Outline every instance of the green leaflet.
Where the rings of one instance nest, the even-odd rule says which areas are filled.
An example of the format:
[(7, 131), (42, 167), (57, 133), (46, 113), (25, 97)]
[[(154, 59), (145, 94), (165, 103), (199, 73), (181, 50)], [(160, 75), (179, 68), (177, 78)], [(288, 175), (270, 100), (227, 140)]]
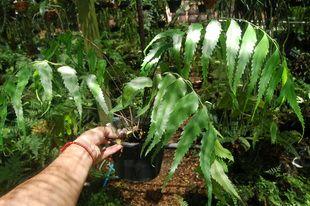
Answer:
[(272, 75), (271, 81), (270, 79), (269, 85), (267, 89), (265, 97), (266, 97), (266, 101), (269, 102), (270, 102), (273, 96), (275, 90), (277, 86), (281, 80), (282, 72), (283, 74), (282, 69), (275, 69)]
[(176, 102), (180, 101), (178, 100), (185, 95), (187, 87), (186, 83), (180, 78), (175, 81), (171, 85), (167, 87), (167, 91), (163, 97), (161, 102), (158, 108), (157, 114), (153, 124), (155, 124), (155, 130), (152, 143), (151, 144), (148, 148), (146, 152), (146, 156), (154, 147), (154, 146), (160, 142), (161, 138), (167, 127), (167, 123), (176, 103)]
[(79, 84), (78, 81), (76, 74), (76, 71), (72, 68), (68, 66), (64, 66), (57, 69), (57, 70), (61, 75), (65, 86), (69, 92), (69, 93), (73, 98), (74, 100), (80, 116), (82, 116), (82, 102)]
[(184, 68), (182, 71), (182, 76), (186, 79), (188, 79), (190, 71), (190, 68), (192, 60), (193, 60), (197, 45), (200, 39), (201, 33), (201, 29), (202, 31), (203, 27), (202, 25), (198, 23), (195, 23), (190, 25), (188, 31), (185, 43), (184, 62)]
[(294, 87), (294, 83), (292, 78), (289, 74), (286, 81), (286, 82), (281, 91), (287, 101), (293, 110), (301, 124), (303, 129), (303, 133), (304, 133), (305, 127), (304, 119), (303, 118), (300, 107), (299, 106), (297, 100), (297, 98)]
[(206, 80), (209, 61), (209, 60), (218, 42), (221, 32), (221, 25), (217, 20), (212, 20), (207, 26), (206, 28), (206, 32), (204, 37), (202, 49), (202, 55), (201, 59), (202, 63), (202, 69), (203, 79)]
[(170, 37), (168, 36), (173, 36), (174, 34), (182, 32), (183, 31), (181, 31), (178, 29), (170, 29), (164, 32), (162, 32), (156, 35), (147, 46), (144, 50), (144, 54), (145, 56), (150, 47), (152, 47), (155, 42), (163, 38)]
[(225, 148), (220, 144), (219, 140), (216, 140), (215, 143), (215, 155), (220, 158), (225, 159), (227, 159), (231, 161), (235, 161), (234, 160), (233, 156), (229, 150)]
[(172, 54), (172, 55), (176, 62), (177, 68), (180, 73), (181, 69), (181, 52), (182, 42), (184, 34), (184, 32), (177, 30), (172, 36), (173, 43)]
[(278, 66), (278, 65), (280, 61), (280, 56), (279, 51), (277, 48), (272, 55), (267, 61), (265, 66), (262, 72), (262, 74), (259, 82), (259, 86), (257, 98), (257, 102), (254, 110), (253, 115), (254, 116), (256, 110), (268, 86), (269, 82), (272, 77), (273, 72)]
[(124, 108), (128, 106), (138, 91), (143, 89), (145, 88), (152, 87), (152, 81), (150, 78), (146, 77), (137, 77), (126, 84), (123, 91), (122, 98), (122, 107)]
[(273, 121), (272, 121), (270, 125), (270, 129), (271, 141), (272, 144), (275, 144), (277, 138), (278, 128), (277, 123)]
[(87, 54), (88, 60), (87, 58), (88, 62), (89, 71), (93, 73), (96, 71), (97, 57), (97, 55), (94, 49), (90, 50), (89, 50)]
[(96, 74), (97, 80), (99, 85), (102, 86), (104, 85), (104, 79), (106, 70), (107, 62), (104, 60), (102, 59), (98, 61)]
[(164, 185), (168, 184), (167, 183), (172, 177), (175, 171), (180, 163), (182, 159), (188, 151), (192, 144), (197, 138), (199, 134), (201, 134), (202, 130), (206, 128), (208, 128), (209, 123), (209, 119), (206, 108), (204, 106), (203, 108), (196, 112), (185, 127), (183, 132), (178, 143), (178, 146), (174, 155), (174, 160), (170, 169), (170, 171), (165, 181)]
[(109, 110), (107, 105), (102, 91), (98, 83), (97, 84), (96, 76), (92, 74), (90, 76), (89, 74), (86, 80), (87, 85), (89, 88), (94, 97), (102, 109), (106, 114), (109, 114)]
[(26, 85), (27, 85), (32, 73), (28, 65), (25, 65), (17, 74), (17, 83), (16, 87), (15, 92), (12, 98), (12, 102), (13, 108), (17, 117), (17, 123), (19, 128), (19, 130), (20, 128), (25, 136), (26, 132), (24, 120), (22, 104), (21, 97), (22, 99), (22, 94), (24, 90)]
[(264, 33), (264, 35), (260, 41), (255, 48), (252, 60), (251, 73), (250, 83), (249, 83), (247, 92), (248, 96), (254, 89), (256, 85), (258, 78), (259, 80), (259, 75), (263, 64), (266, 57), (269, 51), (269, 40), (266, 33)]
[(175, 76), (169, 73), (158, 83), (158, 91), (155, 98), (151, 115), (151, 122), (150, 129), (149, 129), (147, 137), (141, 151), (141, 155), (143, 153), (145, 148), (146, 148), (153, 138), (155, 132), (156, 126), (155, 122), (156, 122), (157, 117), (158, 113), (158, 109), (163, 97), (167, 91), (166, 88), (170, 85), (176, 81), (176, 80)]
[(226, 33), (226, 58), (228, 70), (228, 76), (229, 84), (232, 88), (233, 77), (236, 59), (237, 54), (240, 46), (239, 43), (241, 39), (241, 30), (238, 24), (235, 20), (231, 20), (230, 25)]
[(48, 101), (48, 103), (49, 105), (52, 99), (52, 82), (53, 76), (52, 69), (49, 64), (45, 61), (35, 61), (33, 65), (36, 70), (38, 71), (40, 78), (41, 83), (43, 87), (44, 91), (43, 99)]
[(212, 202), (212, 183), (210, 171), (211, 170), (211, 166), (214, 160), (214, 148), (217, 135), (212, 125), (210, 125), (207, 132), (206, 133), (203, 137), (201, 141), (201, 148), (199, 156), (200, 158), (200, 167), (206, 181), (206, 185), (208, 194), (208, 206), (211, 206)]
[(257, 41), (256, 34), (255, 30), (254, 29), (251, 25), (252, 24), (248, 24), (248, 26), (243, 36), (241, 45), (238, 58), (238, 62), (234, 78), (232, 88), (235, 95), (239, 83), (244, 72), (246, 66), (250, 60), (250, 58), (253, 52), (254, 47)]
[(174, 109), (170, 116), (167, 124), (168, 126), (165, 133), (164, 134), (162, 140), (162, 144), (160, 148), (156, 150), (156, 151), (160, 149), (166, 145), (169, 141), (171, 137), (177, 130), (185, 120), (189, 118), (190, 116), (191, 115), (197, 111), (199, 103), (198, 95), (194, 92), (192, 92), (183, 97), (175, 104)]
[(159, 42), (155, 44), (154, 45), (153, 49), (150, 50), (146, 57), (145, 57), (141, 66), (141, 74), (144, 75), (148, 76), (154, 67), (155, 66), (156, 66), (160, 59), (163, 53), (169, 48), (169, 44), (166, 42)]
[(230, 194), (238, 198), (239, 199), (241, 199), (238, 194), (234, 186), (231, 182), (227, 176), (224, 171), (224, 169), (221, 163), (216, 160), (215, 160), (212, 165), (211, 168), (211, 175), (214, 180), (221, 185), (224, 190)]

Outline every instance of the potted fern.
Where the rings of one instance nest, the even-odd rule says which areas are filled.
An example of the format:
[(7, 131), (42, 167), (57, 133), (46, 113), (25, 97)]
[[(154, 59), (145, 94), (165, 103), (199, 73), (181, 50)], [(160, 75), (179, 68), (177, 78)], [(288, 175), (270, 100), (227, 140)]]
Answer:
[[(126, 84), (118, 105), (114, 110), (115, 112), (128, 106), (137, 107), (137, 101), (141, 106), (137, 116), (146, 115), (149, 119), (149, 126), (144, 137), (141, 154), (155, 157), (169, 141), (179, 128), (183, 127), (171, 168), (164, 185), (170, 180), (182, 159), (195, 141), (200, 138), (200, 169), (205, 179), (208, 196), (208, 205), (211, 205), (214, 181), (233, 197), (242, 201), (235, 188), (225, 173), (228, 165), (222, 160), (234, 161), (231, 153), (220, 144), (223, 138), (216, 129), (214, 117), (209, 113), (213, 110), (211, 102), (206, 102), (192, 87), (190, 80), (190, 74), (193, 67), (199, 68), (205, 87), (208, 87), (208, 72), (212, 65), (217, 64), (218, 69), (225, 71), (226, 86), (231, 100), (231, 107), (245, 116), (251, 121), (266, 110), (277, 109), (286, 102), (290, 105), (304, 129), (304, 122), (294, 90), (293, 80), (286, 63), (285, 56), (281, 55), (279, 47), (276, 41), (260, 28), (246, 21), (238, 21), (232, 19), (221, 24), (218, 20), (211, 20), (205, 27), (201, 24), (196, 23), (189, 26), (187, 33), (179, 29), (171, 29), (156, 35), (145, 50), (145, 56), (141, 69), (141, 76)], [(254, 99), (254, 104), (250, 106), (253, 114), (245, 114), (244, 110)], [(142, 94), (136, 101), (132, 101), (138, 94)], [(240, 25), (246, 29), (243, 33)]]

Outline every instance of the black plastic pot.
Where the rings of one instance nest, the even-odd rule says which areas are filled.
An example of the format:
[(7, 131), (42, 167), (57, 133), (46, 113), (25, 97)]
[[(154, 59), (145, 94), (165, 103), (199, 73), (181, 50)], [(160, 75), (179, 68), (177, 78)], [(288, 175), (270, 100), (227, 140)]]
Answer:
[(123, 151), (120, 153), (114, 154), (113, 157), (116, 175), (122, 179), (123, 179), (135, 182), (142, 182), (151, 180), (158, 176), (161, 168), (161, 164), (163, 159), (163, 150), (158, 153), (154, 158), (153, 161), (151, 160), (152, 156), (152, 152), (146, 156), (142, 155), (140, 158), (140, 155), (143, 143), (133, 143), (123, 142)]

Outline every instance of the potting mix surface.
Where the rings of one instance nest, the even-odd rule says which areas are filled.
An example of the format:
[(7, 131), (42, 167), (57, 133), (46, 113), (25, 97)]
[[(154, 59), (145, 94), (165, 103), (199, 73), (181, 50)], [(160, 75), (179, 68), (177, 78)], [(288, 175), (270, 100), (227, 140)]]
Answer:
[(169, 170), (172, 163), (175, 150), (171, 149), (166, 149), (165, 151), (160, 174), (154, 179), (148, 182), (140, 183), (135, 183), (122, 180), (114, 180), (110, 182), (109, 187), (113, 187), (120, 191), (121, 197), (128, 205), (140, 206), (149, 205), (169, 205), (178, 206), (183, 199), (191, 205), (195, 205), (197, 206), (205, 204), (206, 200), (203, 181), (195, 170), (199, 164), (199, 160), (197, 152), (195, 150), (191, 150), (185, 157), (179, 166), (169, 184), (162, 191), (162, 187)]

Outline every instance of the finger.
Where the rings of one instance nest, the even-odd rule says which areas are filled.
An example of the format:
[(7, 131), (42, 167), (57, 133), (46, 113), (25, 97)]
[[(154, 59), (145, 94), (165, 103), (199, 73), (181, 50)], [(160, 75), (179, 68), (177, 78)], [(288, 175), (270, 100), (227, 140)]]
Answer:
[(104, 159), (113, 154), (117, 152), (122, 149), (122, 146), (120, 145), (115, 145), (111, 146), (105, 149), (103, 153), (101, 154), (101, 158)]
[(91, 141), (92, 143), (96, 145), (105, 144), (107, 143), (107, 138), (114, 138), (118, 136), (113, 132), (114, 131), (110, 128), (106, 127), (97, 127), (87, 131), (81, 135), (81, 138)]

